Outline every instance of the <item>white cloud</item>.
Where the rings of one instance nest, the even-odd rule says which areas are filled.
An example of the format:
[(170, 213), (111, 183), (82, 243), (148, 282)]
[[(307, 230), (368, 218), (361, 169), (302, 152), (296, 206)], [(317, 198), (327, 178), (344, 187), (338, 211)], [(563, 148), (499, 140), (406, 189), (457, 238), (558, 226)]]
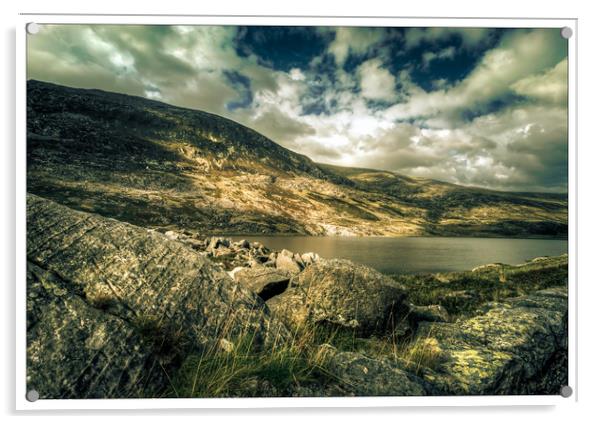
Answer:
[(509, 92), (509, 87), (518, 81), (543, 71), (556, 64), (564, 54), (558, 50), (559, 37), (557, 31), (545, 30), (513, 33), (503, 39), (499, 46), (488, 51), (473, 71), (464, 79), (451, 88), (428, 92), (415, 87), (411, 98), (408, 102), (395, 105), (388, 110), (389, 119), (405, 119), (422, 116), (431, 117), (439, 114), (454, 113), (463, 110), (486, 105), (493, 100)]
[(516, 82), (512, 85), (512, 89), (517, 93), (523, 95), (536, 99), (548, 102), (560, 104), (566, 104), (567, 100), (568, 90), (567, 84), (568, 80), (568, 63), (566, 58), (558, 63), (555, 67), (543, 73), (535, 75), (531, 75)]
[[(413, 81), (407, 68), (392, 74), (383, 64), (389, 50), (373, 48), (386, 38), (384, 29), (338, 28), (333, 42), (307, 66), (282, 72), (270, 68), (253, 55), (240, 56), (234, 47), (236, 34), (232, 27), (179, 27), (147, 40), (140, 33), (141, 29), (125, 27), (116, 33), (82, 26), (54, 27), (48, 26), (43, 37), (33, 37), (28, 50), (28, 77), (81, 87), (97, 88), (160, 99), (169, 103), (217, 113), (255, 129), (282, 145), (319, 161), (343, 165), (389, 169), (405, 174), (440, 179), (457, 183), (521, 190), (562, 190), (566, 185), (566, 52), (560, 43), (564, 43), (555, 30), (517, 31), (507, 33), (495, 47), (487, 51), (467, 77), (455, 84), (443, 78), (431, 82), (435, 91), (427, 92)], [(419, 58), (427, 67), (445, 66), (445, 62), (437, 63), (436, 59), (452, 59), (461, 50), (490, 39), (487, 30), (433, 29), (407, 31), (406, 46), (443, 40), (455, 35), (463, 39), (461, 47), (428, 50)], [(246, 85), (235, 85), (226, 76), (231, 72), (248, 79), (252, 103), (231, 111), (225, 105), (242, 100)], [(526, 104), (513, 103), (499, 110), (488, 110), (486, 105), (513, 94), (527, 96)], [(370, 58), (348, 73), (342, 66), (350, 55), (365, 55)], [(329, 53), (334, 56), (338, 68), (324, 76), (324, 59)], [(397, 103), (384, 110), (370, 109), (371, 100)], [(320, 105), (309, 112), (305, 109), (314, 103)], [(466, 120), (465, 111), (478, 118)]]
[(335, 61), (339, 66), (345, 63), (347, 58), (350, 53), (357, 54), (366, 53), (370, 47), (382, 40), (385, 35), (385, 31), (380, 28), (341, 27), (336, 28), (335, 38), (328, 48), (328, 52), (334, 55)]
[(395, 99), (396, 95), (395, 90), (395, 78), (387, 69), (383, 67), (383, 63), (378, 59), (372, 59), (363, 63), (359, 66), (358, 71), (362, 96), (368, 99), (375, 100), (386, 100), (390, 101)]

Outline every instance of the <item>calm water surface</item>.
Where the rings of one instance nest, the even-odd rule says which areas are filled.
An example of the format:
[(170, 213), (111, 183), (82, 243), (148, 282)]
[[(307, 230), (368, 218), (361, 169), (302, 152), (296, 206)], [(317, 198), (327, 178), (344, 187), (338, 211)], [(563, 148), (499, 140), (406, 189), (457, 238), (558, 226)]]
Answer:
[(568, 252), (568, 240), (510, 239), (497, 238), (429, 237), (324, 237), (300, 236), (240, 236), (235, 238), (245, 238), (251, 241), (259, 241), (272, 250), (287, 249), (294, 252), (315, 252), (325, 258), (344, 258), (373, 267), (382, 272), (395, 273), (443, 272), (468, 270), (476, 266), (496, 262), (518, 264), (535, 257), (560, 255)]

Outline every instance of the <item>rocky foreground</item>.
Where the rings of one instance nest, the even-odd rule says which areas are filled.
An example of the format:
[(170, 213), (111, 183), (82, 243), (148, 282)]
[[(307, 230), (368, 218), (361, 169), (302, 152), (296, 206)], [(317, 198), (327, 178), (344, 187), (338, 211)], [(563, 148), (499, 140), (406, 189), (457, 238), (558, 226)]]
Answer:
[(372, 269), (344, 260), (326, 260), (313, 253), (274, 252), (259, 244), (216, 237), (203, 240), (172, 232), (163, 233), (68, 208), (35, 195), (27, 195), (27, 315), (28, 389), (36, 389), (42, 398), (84, 398), (198, 396), (321, 396), (519, 394), (556, 394), (567, 381), (567, 316), (566, 257), (541, 259), (516, 267), (495, 264), (468, 272), (409, 277), (385, 276)]

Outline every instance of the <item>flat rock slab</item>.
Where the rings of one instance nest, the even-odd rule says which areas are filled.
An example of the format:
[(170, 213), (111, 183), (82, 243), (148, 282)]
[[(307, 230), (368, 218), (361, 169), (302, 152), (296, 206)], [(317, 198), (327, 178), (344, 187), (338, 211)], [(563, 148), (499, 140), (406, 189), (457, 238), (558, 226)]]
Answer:
[(166, 383), (160, 374), (168, 375), (187, 352), (202, 350), (223, 338), (232, 339), (240, 335), (255, 334), (256, 344), (273, 343), (287, 337), (286, 329), (266, 314), (265, 305), (249, 290), (236, 283), (224, 272), (190, 248), (161, 234), (95, 215), (75, 211), (48, 200), (32, 195), (27, 196), (27, 259), (30, 265), (28, 276), (28, 388), (37, 390), (42, 398), (158, 396)]
[[(418, 338), (422, 337), (434, 340), (445, 356), (435, 371), (427, 371), (424, 378), (434, 389), (434, 394), (472, 395), (502, 394), (558, 394), (562, 385), (567, 385), (568, 362), (566, 362), (568, 325), (568, 300), (566, 287), (558, 287), (535, 292), (526, 296), (509, 299), (484, 307), (482, 315), (452, 324), (432, 323), (420, 326)], [(549, 373), (551, 369), (557, 370), (552, 377)]]
[(354, 352), (339, 352), (332, 357), (329, 364), (329, 368), (336, 377), (337, 381), (347, 391), (347, 395), (364, 396), (419, 396), (426, 395), (426, 391), (416, 378), (388, 359), (376, 359)]

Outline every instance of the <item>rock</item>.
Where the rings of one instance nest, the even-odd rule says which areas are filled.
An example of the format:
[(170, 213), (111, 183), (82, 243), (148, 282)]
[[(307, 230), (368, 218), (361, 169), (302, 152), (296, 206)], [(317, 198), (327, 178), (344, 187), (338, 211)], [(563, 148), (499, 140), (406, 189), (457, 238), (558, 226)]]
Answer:
[(443, 306), (439, 305), (435, 305), (421, 306), (411, 305), (409, 315), (409, 319), (412, 323), (416, 324), (423, 321), (434, 322), (449, 322), (450, 318), (448, 312)]
[(237, 273), (246, 269), (245, 267), (239, 267), (241, 266), (237, 267), (236, 267), (232, 270), (227, 272), (228, 274), (232, 279), (236, 280), (236, 275)]
[(276, 268), (290, 273), (294, 275), (300, 272), (302, 268), (298, 262), (294, 259), (294, 255), (290, 252), (285, 249), (276, 257)]
[(320, 258), (318, 254), (312, 252), (302, 253), (301, 258), (302, 260), (306, 267), (320, 260)]
[(250, 248), (250, 244), (249, 241), (243, 239), (236, 243), (237, 246), (242, 248), (244, 249), (248, 249)]
[(275, 320), (270, 318), (262, 302), (248, 290), (236, 283), (223, 271), (192, 249), (177, 241), (170, 241), (160, 234), (96, 215), (75, 211), (42, 198), (27, 194), (27, 259), (28, 263), (27, 316), (27, 388), (38, 390), (41, 398), (159, 397), (169, 388), (167, 377), (177, 369), (186, 355), (215, 345), (226, 333), (231, 340), (239, 336), (253, 334), (257, 345), (271, 345), (288, 337), (286, 330)]
[[(420, 326), (417, 337), (433, 338), (448, 358), (439, 365), (436, 372), (427, 371), (424, 377), (433, 387), (433, 394), (471, 395), (536, 394), (557, 394), (561, 386), (568, 384), (567, 342), (568, 326), (567, 318), (568, 302), (566, 287), (558, 287), (535, 292), (529, 295), (506, 300), (492, 305), (484, 314), (451, 324), (445, 323), (433, 323)], [(550, 368), (557, 372), (549, 373)]]
[(327, 368), (342, 382), (340, 384), (349, 391), (348, 395), (365, 396), (422, 396), (426, 394), (422, 385), (412, 376), (400, 366), (387, 359), (373, 359), (356, 352), (343, 352), (333, 355)]
[(171, 356), (168, 351), (158, 354), (156, 344), (129, 322), (114, 315), (103, 311), (104, 306), (98, 302), (93, 306), (85, 300), (84, 296), (76, 291), (57, 275), (27, 261), (27, 388), (39, 391), (41, 399), (54, 398), (59, 399), (123, 397), (147, 397), (162, 393), (168, 382), (163, 371), (149, 366), (154, 361), (164, 362), (163, 356)]
[(250, 258), (252, 259), (248, 259), (246, 263), (248, 266), (249, 267), (253, 268), (256, 267), (263, 267), (263, 265), (260, 259), (256, 258)]
[(306, 295), (300, 290), (289, 287), (284, 293), (277, 296), (272, 297), (266, 301), (266, 303), (272, 315), (278, 318), (287, 324), (291, 328), (295, 329), (305, 324), (309, 321), (309, 309), (306, 304)]
[(487, 264), (478, 266), (472, 269), (471, 272), (489, 271), (503, 269), (505, 265), (501, 263), (493, 263), (491, 264)]
[(345, 260), (323, 260), (310, 266), (291, 280), (289, 289), (267, 304), (271, 311), (293, 327), (308, 323), (326, 323), (357, 330), (359, 334), (367, 335), (389, 331), (396, 322), (403, 320), (407, 313), (408, 307), (405, 302), (406, 294), (404, 287), (371, 268)]
[(537, 257), (533, 258), (527, 262), (531, 263), (535, 263), (546, 262), (550, 260), (550, 257), (548, 256), (541, 256), (543, 257)]
[(279, 256), (287, 257), (292, 258), (294, 257), (294, 253), (286, 249), (283, 249), (279, 254)]
[(279, 270), (271, 268), (267, 268), (262, 266), (258, 266), (251, 268), (242, 268), (234, 274), (234, 280), (241, 284), (255, 293), (265, 301), (285, 291), (288, 286), (290, 278), (288, 274)]
[(222, 338), (221, 340), (220, 338), (218, 345), (221, 350), (227, 353), (230, 353), (234, 351), (234, 343), (224, 338)]
[(170, 240), (176, 240), (179, 238), (179, 234), (175, 232), (170, 230), (170, 231), (165, 232), (165, 236)]
[(297, 253), (295, 253), (293, 257), (293, 258), (297, 263), (300, 267), (302, 270), (305, 266), (305, 265), (301, 256)]
[(216, 250), (217, 249), (221, 246), (226, 248), (230, 246), (230, 241), (227, 239), (222, 238), (218, 237), (211, 237), (210, 241), (208, 245), (208, 249), (212, 250)]
[(201, 241), (194, 238), (187, 237), (185, 238), (178, 238), (178, 240), (184, 243), (190, 247), (197, 251), (202, 251), (206, 248), (205, 244)]
[(235, 256), (235, 252), (234, 252), (230, 249), (229, 248), (222, 245), (219, 245), (219, 247), (213, 250), (213, 256), (217, 258), (220, 257), (224, 256), (228, 256), (230, 258), (234, 258)]

